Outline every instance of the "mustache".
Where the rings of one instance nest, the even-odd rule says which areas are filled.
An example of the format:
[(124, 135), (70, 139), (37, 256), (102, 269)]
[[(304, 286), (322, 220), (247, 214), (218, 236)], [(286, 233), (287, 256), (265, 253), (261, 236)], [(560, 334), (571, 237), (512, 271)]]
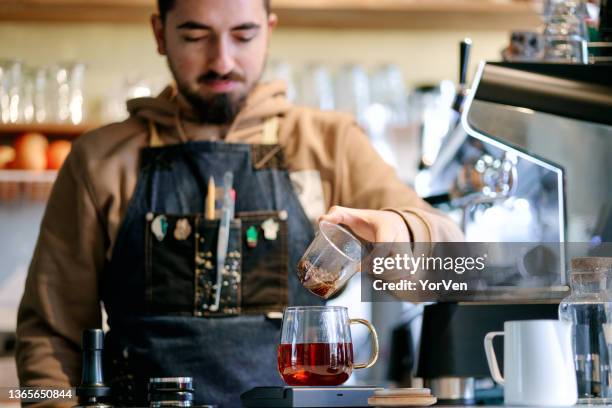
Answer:
[(229, 80), (239, 82), (244, 82), (244, 78), (245, 77), (234, 71), (228, 73), (223, 75), (218, 73), (214, 71), (210, 71), (198, 77), (198, 82), (205, 82), (213, 80)]

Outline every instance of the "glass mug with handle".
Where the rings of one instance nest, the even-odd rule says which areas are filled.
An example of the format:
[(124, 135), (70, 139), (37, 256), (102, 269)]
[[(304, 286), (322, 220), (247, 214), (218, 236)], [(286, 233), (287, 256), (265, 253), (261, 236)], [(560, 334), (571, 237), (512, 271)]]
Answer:
[[(303, 306), (286, 308), (283, 317), (280, 345), (278, 347), (278, 369), (281, 376), (288, 385), (295, 386), (335, 386), (340, 385), (347, 381), (354, 369), (368, 368), (374, 365), (378, 357), (379, 350), (377, 333), (371, 323), (364, 319), (349, 319), (347, 308), (338, 306)], [(372, 348), (371, 357), (367, 363), (359, 364), (354, 363), (352, 342), (350, 328), (351, 324), (364, 324), (371, 333)]]

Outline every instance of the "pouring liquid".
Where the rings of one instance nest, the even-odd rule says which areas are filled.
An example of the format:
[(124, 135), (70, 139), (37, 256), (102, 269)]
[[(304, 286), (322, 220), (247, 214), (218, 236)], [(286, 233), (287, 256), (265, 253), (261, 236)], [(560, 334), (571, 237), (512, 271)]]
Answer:
[(326, 299), (336, 292), (338, 288), (340, 272), (330, 273), (330, 272), (314, 266), (309, 261), (301, 260), (297, 267), (298, 278), (304, 287), (316, 295), (325, 299)]

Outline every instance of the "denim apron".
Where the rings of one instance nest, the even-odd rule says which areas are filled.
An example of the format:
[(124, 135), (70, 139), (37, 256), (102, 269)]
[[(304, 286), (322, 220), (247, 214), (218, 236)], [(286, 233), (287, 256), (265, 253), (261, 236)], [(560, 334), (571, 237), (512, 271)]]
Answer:
[[(269, 143), (253, 145), (203, 141), (188, 142), (178, 119), (177, 126), (183, 143), (162, 147), (155, 128), (151, 123), (151, 145), (141, 151), (141, 164), (134, 193), (119, 231), (111, 259), (102, 277), (102, 298), (107, 312), (110, 329), (106, 336), (104, 369), (106, 380), (112, 387), (114, 404), (147, 406), (147, 384), (150, 377), (194, 377), (195, 404), (217, 404), (223, 408), (240, 407), (240, 394), (256, 386), (280, 385), (276, 351), (283, 308), (288, 305), (315, 305), (323, 302), (302, 288), (295, 272), (297, 262), (313, 237), (312, 227), (294, 191), (284, 164), (281, 149), (276, 143), (277, 122), (266, 122), (263, 139)], [(206, 220), (203, 213), (210, 175), (220, 187), (226, 170), (233, 172), (236, 218), (232, 220), (219, 309), (210, 306), (215, 300), (217, 272), (215, 267), (219, 220)]]

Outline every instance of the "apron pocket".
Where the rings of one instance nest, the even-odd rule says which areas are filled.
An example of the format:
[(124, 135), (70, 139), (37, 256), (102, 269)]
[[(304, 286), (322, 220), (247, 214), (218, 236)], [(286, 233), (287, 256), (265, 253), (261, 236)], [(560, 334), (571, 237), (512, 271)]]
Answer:
[(214, 317), (234, 316), (242, 314), (263, 314), (273, 312), (282, 312), (289, 300), (287, 215), (285, 211), (258, 211), (238, 213), (237, 218), (231, 221), (225, 265), (222, 272), (219, 299), (217, 303), (217, 246), (220, 220), (207, 220), (201, 215), (148, 214), (145, 238), (146, 302), (148, 312), (158, 314), (175, 314)]
[(288, 281), (288, 252), (287, 215), (286, 211), (257, 211), (255, 212), (244, 212), (237, 214), (242, 223), (242, 251), (243, 255), (242, 300), (243, 313), (252, 314), (275, 312), (281, 312), (288, 303), (289, 296)]
[(194, 257), (195, 247), (195, 233), (196, 217), (148, 213), (145, 242), (146, 303), (147, 311), (153, 313), (188, 313), (193, 309), (194, 289), (194, 277), (195, 261)]
[(219, 226), (219, 220), (207, 220), (199, 214), (193, 215), (148, 214), (145, 241), (146, 307), (148, 312), (156, 314), (172, 314), (206, 316), (221, 316), (236, 315), (240, 313), (241, 250), (240, 231), (240, 220), (231, 220), (225, 266), (222, 271), (219, 301), (217, 304), (217, 274), (216, 257)]

